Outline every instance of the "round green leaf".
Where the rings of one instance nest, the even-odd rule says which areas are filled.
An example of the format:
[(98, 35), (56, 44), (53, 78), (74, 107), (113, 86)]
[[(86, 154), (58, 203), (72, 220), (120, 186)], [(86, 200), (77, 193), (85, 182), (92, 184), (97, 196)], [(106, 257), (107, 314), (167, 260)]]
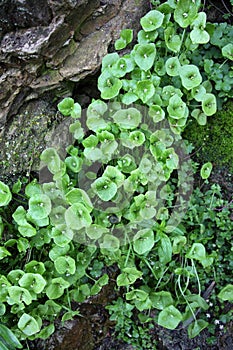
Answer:
[(54, 148), (46, 148), (42, 153), (40, 157), (41, 161), (43, 161), (47, 166), (49, 170), (52, 174), (55, 174), (63, 170), (63, 164), (57, 152)]
[(173, 304), (173, 300), (172, 296), (170, 292), (162, 291), (158, 292), (153, 292), (150, 294), (150, 298), (152, 302), (153, 307), (157, 309), (162, 310), (168, 306)]
[(117, 192), (117, 187), (116, 183), (112, 182), (108, 177), (104, 176), (103, 176), (93, 181), (95, 182), (91, 185), (96, 194), (104, 201), (108, 201), (112, 199), (115, 195)]
[(102, 72), (107, 69), (110, 70), (111, 70), (114, 64), (118, 61), (119, 57), (118, 53), (114, 52), (115, 53), (111, 53), (104, 56), (102, 60), (102, 66), (101, 70)]
[[(70, 243), (73, 238), (73, 234), (74, 235), (73, 231), (64, 224), (58, 224), (57, 226), (52, 228), (51, 236), (53, 239), (55, 244), (60, 247), (64, 247), (68, 245), (69, 241)], [(63, 221), (64, 223), (64, 218)]]
[(134, 93), (132, 92), (129, 92), (125, 93), (123, 96), (122, 94), (122, 98), (121, 100), (123, 104), (128, 105), (132, 104), (133, 103), (138, 100), (138, 96)]
[(137, 83), (137, 87), (135, 92), (136, 92), (139, 98), (141, 99), (143, 103), (147, 103), (148, 100), (153, 97), (153, 96), (155, 92), (155, 88), (152, 82), (148, 80), (142, 80)]
[(134, 130), (136, 131), (133, 131), (129, 133), (129, 137), (128, 139), (130, 147), (128, 148), (132, 148), (140, 146), (145, 142), (145, 137), (144, 133), (138, 130)]
[(50, 325), (43, 327), (43, 329), (39, 332), (40, 333), (36, 336), (40, 339), (46, 340), (47, 339), (55, 332), (55, 328), (54, 324), (50, 324)]
[(116, 50), (120, 50), (126, 47), (133, 39), (133, 30), (131, 29), (123, 29), (120, 34), (120, 39), (116, 40), (115, 44), (115, 48)]
[(120, 90), (122, 86), (122, 84), (121, 80), (113, 76), (112, 73), (107, 70), (104, 70), (101, 74), (98, 79), (98, 88), (101, 92), (101, 98), (106, 99), (110, 99), (116, 97), (119, 93)]
[(194, 109), (191, 114), (193, 118), (194, 117), (196, 119), (199, 125), (206, 125), (207, 120), (207, 116), (199, 109)]
[(0, 207), (3, 206), (4, 206), (8, 205), (12, 198), (12, 196), (9, 186), (0, 181)]
[(187, 107), (185, 103), (185, 102), (182, 101), (181, 97), (176, 94), (175, 94), (170, 98), (169, 103), (167, 110), (168, 112), (170, 117), (176, 119), (186, 118), (187, 114)]
[(75, 139), (78, 140), (82, 139), (84, 136), (84, 132), (82, 126), (81, 128), (81, 124), (78, 120), (77, 122), (70, 124), (69, 129), (70, 133), (72, 133)]
[(93, 162), (97, 161), (101, 161), (102, 160), (104, 156), (102, 150), (98, 148), (90, 147), (91, 148), (87, 148), (84, 150), (84, 154), (85, 158)]
[(168, 106), (170, 101), (170, 98), (176, 94), (177, 95), (180, 97), (182, 97), (183, 94), (180, 89), (176, 89), (175, 87), (170, 85), (165, 85), (167, 86), (163, 87), (161, 94), (162, 100), (162, 106)]
[(155, 41), (158, 36), (158, 31), (156, 30), (148, 32), (144, 31), (145, 30), (140, 30), (138, 33), (138, 43), (141, 44), (146, 44), (151, 42), (155, 42)]
[(81, 105), (80, 107), (79, 103), (75, 102), (77, 103), (74, 103), (74, 105), (70, 115), (71, 115), (72, 118), (80, 118), (81, 116)]
[(132, 53), (134, 59), (136, 63), (140, 68), (142, 70), (146, 71), (150, 69), (153, 66), (156, 55), (156, 49), (155, 44), (151, 43), (149, 44), (136, 44)]
[(40, 331), (40, 327), (38, 323), (35, 318), (34, 319), (31, 315), (24, 313), (20, 318), (18, 322), (18, 327), (25, 335), (30, 336), (39, 332)]
[(168, 58), (165, 64), (167, 74), (170, 76), (175, 76), (179, 75), (179, 70), (181, 65), (180, 64), (178, 57), (170, 57), (172, 58)]
[(65, 159), (65, 163), (68, 169), (70, 169), (73, 173), (77, 173), (81, 170), (82, 166), (82, 159), (76, 156), (70, 156)]
[(192, 24), (197, 14), (197, 7), (195, 3), (191, 0), (180, 0), (177, 3), (174, 13), (174, 18), (177, 23), (183, 28), (185, 28)]
[(208, 116), (210, 116), (216, 113), (217, 109), (217, 105), (215, 96), (213, 94), (209, 93), (208, 93), (206, 94), (205, 94), (202, 100), (202, 108), (204, 113)]
[(165, 117), (165, 113), (163, 109), (158, 105), (152, 105), (149, 107), (149, 111), (148, 113), (151, 118), (152, 116), (153, 121), (156, 123), (164, 119)]
[(135, 64), (132, 58), (130, 57), (125, 57), (127, 56), (120, 58), (115, 64), (112, 69), (112, 72), (115, 77), (120, 78), (125, 76), (125, 75), (133, 70), (135, 66)]
[(199, 12), (197, 15), (197, 16), (192, 23), (193, 30), (190, 33), (190, 37), (193, 44), (205, 44), (210, 41), (210, 36), (207, 31), (204, 30), (206, 25), (206, 13), (204, 12)]
[(103, 177), (107, 177), (108, 178), (118, 186), (116, 187), (120, 187), (123, 184), (125, 176), (122, 174), (120, 170), (119, 170), (115, 167), (108, 165), (110, 166), (107, 166), (103, 174)]
[(26, 214), (27, 214), (25, 209), (21, 206), (19, 206), (15, 211), (12, 216), (15, 221), (18, 225), (23, 225), (27, 224)]
[(67, 274), (71, 275), (75, 273), (76, 269), (75, 261), (72, 257), (66, 256), (59, 256), (61, 257), (56, 258), (54, 262), (55, 269), (56, 269), (59, 274)]
[(72, 205), (72, 204), (79, 203), (83, 204), (90, 213), (93, 208), (93, 205), (88, 195), (84, 190), (78, 188), (74, 188), (65, 194), (67, 195), (65, 196), (68, 203)]
[(53, 246), (54, 247), (50, 249), (49, 253), (49, 257), (52, 261), (56, 261), (55, 260), (58, 256), (62, 256), (67, 254), (70, 249), (70, 245), (68, 244), (64, 245), (66, 246), (61, 247), (57, 245)]
[(28, 274), (29, 272), (33, 273), (36, 273), (42, 275), (46, 270), (43, 262), (39, 262), (35, 260), (33, 260), (31, 261), (25, 265), (25, 270)]
[(126, 154), (117, 161), (118, 167), (122, 172), (127, 173), (132, 173), (130, 172), (136, 169), (136, 166), (134, 158), (129, 154)]
[[(180, 50), (182, 42), (182, 40), (180, 36), (176, 34), (175, 28), (172, 24), (165, 29), (164, 34), (165, 41), (167, 48), (176, 53), (178, 53)], [(165, 68), (164, 66), (164, 70), (165, 72)]]
[(116, 112), (112, 117), (114, 121), (120, 128), (125, 129), (133, 129), (139, 126), (140, 123), (142, 119), (142, 116), (140, 112), (135, 108), (130, 108), (126, 109), (122, 109)]
[(189, 65), (185, 65), (181, 66), (179, 72), (182, 83), (183, 86), (188, 90), (190, 90), (200, 85), (202, 81), (202, 77), (197, 66), (191, 64)]
[(7, 301), (9, 305), (20, 304), (23, 302), (27, 305), (30, 305), (32, 301), (32, 299), (31, 295), (27, 289), (17, 286), (10, 286), (9, 288), (8, 286), (8, 291), (9, 297)]
[(205, 44), (209, 42), (210, 38), (210, 37), (207, 31), (194, 28), (190, 33), (190, 37), (192, 41), (193, 44)]
[(26, 273), (20, 278), (19, 283), (19, 285), (22, 287), (27, 289), (27, 290), (35, 292), (37, 294), (41, 293), (46, 285), (47, 282), (46, 281), (40, 274), (32, 273)]
[(204, 164), (203, 165), (200, 172), (202, 179), (207, 179), (210, 175), (213, 167), (211, 162), (208, 162)]
[(206, 90), (204, 86), (203, 85), (199, 85), (201, 86), (196, 87), (191, 90), (191, 95), (196, 101), (201, 102), (203, 99), (206, 93)]
[(205, 328), (210, 324), (204, 320), (200, 319), (199, 319), (197, 320), (196, 320), (192, 323), (189, 325), (188, 330), (188, 334), (190, 339), (194, 338)]
[(133, 240), (133, 245), (135, 252), (141, 255), (146, 253), (152, 249), (154, 245), (154, 234), (152, 230), (144, 229), (139, 231), (138, 231)]
[(158, 324), (163, 327), (172, 330), (174, 330), (182, 320), (182, 315), (179, 310), (172, 305), (171, 305), (167, 307), (166, 307), (159, 313), (158, 320)]
[(142, 276), (142, 272), (138, 270), (134, 267), (127, 267), (123, 269), (121, 274), (117, 276), (117, 286), (126, 286), (132, 284), (139, 278)]
[(178, 235), (180, 236), (175, 236), (173, 240), (173, 244), (172, 249), (173, 254), (179, 254), (181, 252), (182, 248), (186, 246), (187, 240), (185, 236)]
[(36, 229), (30, 224), (28, 223), (26, 223), (22, 225), (19, 225), (18, 229), (20, 233), (23, 237), (31, 237), (36, 235), (37, 233)]
[(53, 278), (50, 282), (49, 286), (46, 289), (46, 294), (49, 299), (57, 299), (64, 294), (64, 290), (70, 286), (69, 282), (65, 281), (62, 277), (57, 277), (59, 278)]
[(219, 298), (222, 300), (232, 302), (233, 300), (233, 285), (231, 284), (226, 285), (223, 289), (222, 289), (218, 295), (218, 299)]
[(86, 233), (88, 237), (95, 240), (98, 239), (104, 234), (108, 233), (108, 229), (99, 225), (94, 224), (92, 225), (87, 228), (86, 229)]
[(39, 195), (32, 196), (29, 200), (29, 208), (28, 212), (33, 219), (42, 219), (48, 217), (48, 216), (51, 211), (51, 201), (49, 197), (47, 195), (43, 194), (37, 194)]
[(100, 129), (105, 129), (107, 126), (107, 122), (103, 116), (104, 114), (107, 110), (107, 104), (100, 100), (95, 100), (88, 106), (87, 111), (87, 118), (86, 122), (87, 126), (90, 130), (96, 131)]
[(193, 243), (192, 247), (186, 255), (187, 258), (193, 259), (201, 261), (205, 259), (206, 257), (206, 251), (204, 245), (200, 243)]
[(151, 11), (147, 13), (144, 17), (141, 18), (140, 23), (145, 32), (150, 32), (155, 30), (161, 26), (163, 22), (164, 16), (164, 14), (156, 10), (151, 10)]
[(99, 140), (98, 139), (95, 135), (91, 135), (89, 136), (82, 141), (83, 146), (86, 148), (92, 148), (96, 146), (97, 146)]
[(233, 60), (233, 44), (230, 43), (226, 45), (222, 48), (222, 55), (227, 58), (231, 60)]
[(53, 225), (57, 225), (65, 223), (64, 222), (64, 214), (66, 210), (66, 208), (62, 206), (58, 205), (53, 208), (52, 209), (49, 215), (50, 220)]
[(68, 227), (75, 230), (78, 230), (84, 227), (88, 227), (92, 223), (92, 219), (87, 209), (83, 204), (79, 203), (75, 203), (68, 208), (65, 213), (65, 220)]
[(23, 270), (17, 269), (16, 270), (12, 270), (8, 273), (7, 277), (9, 281), (13, 284), (18, 284), (18, 282), (20, 279), (25, 273)]
[(72, 98), (68, 97), (66, 98), (64, 98), (58, 105), (58, 110), (65, 116), (69, 116), (73, 110), (74, 106), (74, 100)]

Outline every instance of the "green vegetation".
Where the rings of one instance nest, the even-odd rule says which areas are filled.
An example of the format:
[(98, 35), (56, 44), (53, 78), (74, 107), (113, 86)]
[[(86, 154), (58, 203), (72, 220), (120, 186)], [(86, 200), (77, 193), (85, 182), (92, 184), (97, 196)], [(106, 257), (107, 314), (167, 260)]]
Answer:
[[(232, 268), (232, 248), (231, 239), (233, 228), (231, 217), (232, 204), (223, 199), (219, 187), (214, 185), (204, 192), (197, 188), (193, 191), (193, 169), (197, 167), (188, 157), (193, 147), (182, 139), (181, 135), (194, 120), (206, 130), (216, 125), (207, 123), (207, 119), (215, 117), (216, 111), (232, 94), (232, 47), (229, 40), (232, 27), (206, 23), (206, 14), (200, 10), (201, 2), (169, 0), (151, 11), (141, 19), (142, 30), (138, 34), (138, 41), (127, 55), (121, 55), (115, 52), (104, 56), (98, 84), (102, 100), (93, 100), (85, 112), (72, 98), (64, 98), (57, 107), (70, 123), (69, 129), (74, 139), (73, 145), (67, 145), (65, 160), (55, 148), (46, 148), (41, 155), (41, 163), (51, 175), (50, 182), (44, 181), (41, 171), (40, 182), (36, 179), (26, 183), (19, 179), (11, 188), (0, 181), (0, 286), (0, 309), (2, 326), (14, 342), (13, 347), (20, 347), (9, 331), (21, 341), (48, 338), (55, 330), (55, 319), (60, 318), (63, 322), (79, 315), (79, 309), (72, 309), (72, 301), (80, 303), (99, 293), (104, 285), (108, 284), (109, 277), (103, 268), (116, 264), (120, 270), (115, 282), (121, 294), (120, 298), (107, 307), (121, 337), (125, 340), (131, 335), (131, 343), (139, 349), (147, 349), (150, 345), (150, 328), (155, 324), (168, 329), (187, 329), (190, 339), (196, 336), (210, 324), (206, 312), (210, 307), (205, 292), (214, 280), (215, 290), (210, 297), (213, 306), (210, 312), (218, 319), (223, 302), (232, 301), (233, 287), (230, 275)], [(133, 36), (131, 30), (124, 30), (115, 45), (116, 50), (120, 50), (131, 44)], [(203, 184), (207, 185), (212, 168), (209, 156), (199, 169)], [(221, 323), (228, 322), (228, 315), (222, 315)], [(9, 341), (2, 336), (3, 349)], [(220, 78), (219, 66), (224, 67)], [(218, 123), (216, 131), (220, 132)]]
[(195, 147), (197, 157), (203, 162), (211, 161), (213, 163), (217, 166), (224, 166), (228, 168), (231, 173), (233, 173), (233, 155), (232, 151), (233, 147), (233, 106), (232, 102), (228, 102), (228, 103), (224, 105), (222, 110), (218, 111), (214, 116), (210, 118), (208, 125), (202, 126), (198, 125), (196, 121), (192, 121), (187, 127), (184, 132), (183, 137), (188, 139)]

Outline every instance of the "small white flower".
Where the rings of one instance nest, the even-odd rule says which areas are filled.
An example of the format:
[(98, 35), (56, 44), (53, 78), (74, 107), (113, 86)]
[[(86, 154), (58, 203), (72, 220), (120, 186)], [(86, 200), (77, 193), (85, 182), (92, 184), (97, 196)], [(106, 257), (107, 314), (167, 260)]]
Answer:
[(225, 326), (221, 324), (219, 327), (221, 329), (225, 328), (223, 327)]
[(214, 322), (216, 326), (217, 325), (221, 322), (220, 321), (216, 319)]
[(211, 316), (208, 312), (206, 315), (207, 318), (210, 318)]

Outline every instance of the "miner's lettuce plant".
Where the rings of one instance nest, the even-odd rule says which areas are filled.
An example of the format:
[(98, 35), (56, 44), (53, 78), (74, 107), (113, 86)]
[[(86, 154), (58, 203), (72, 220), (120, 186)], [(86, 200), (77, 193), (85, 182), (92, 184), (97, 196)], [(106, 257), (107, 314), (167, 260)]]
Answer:
[[(216, 112), (217, 104), (221, 106), (222, 98), (232, 95), (232, 73), (231, 69), (232, 53), (232, 47), (229, 34), (232, 26), (221, 32), (221, 25), (206, 23), (206, 12), (200, 11), (200, 1), (182, 0), (178, 2), (167, 1), (145, 15), (140, 21), (142, 29), (138, 34), (138, 42), (129, 53), (120, 55), (112, 53), (104, 57), (104, 62), (98, 84), (103, 99), (120, 101), (127, 105), (135, 102), (144, 104), (152, 108), (161, 108), (167, 117), (167, 100), (164, 95), (166, 87), (173, 86), (186, 108), (186, 117), (174, 121), (176, 114), (173, 119), (168, 118), (173, 132), (179, 133), (183, 131), (190, 117), (194, 117), (201, 125), (206, 124), (208, 116), (212, 116)], [(219, 88), (220, 81), (216, 79), (219, 65), (224, 66), (224, 72), (221, 76), (224, 80), (224, 89)], [(130, 67), (126, 71), (124, 60), (130, 61)], [(107, 75), (109, 82), (108, 86), (102, 83)], [(207, 68), (207, 62), (211, 62), (212, 68)], [(218, 42), (215, 30), (219, 30)], [(119, 75), (119, 67), (123, 68)], [(112, 94), (108, 95), (110, 87)], [(216, 70), (212, 71), (215, 64)]]
[[(192, 188), (189, 182), (189, 174), (191, 163), (188, 159), (189, 146), (181, 144), (181, 134), (190, 119), (195, 118), (201, 126), (206, 124), (208, 117), (215, 114), (218, 102), (232, 95), (231, 87), (230, 62), (232, 58), (232, 45), (229, 41), (229, 31), (221, 26), (206, 23), (205, 12), (199, 12), (200, 2), (169, 0), (148, 13), (140, 21), (142, 27), (137, 36), (138, 41), (129, 51), (127, 46), (133, 41), (133, 30), (124, 29), (115, 44), (115, 50), (127, 50), (126, 54), (112, 52), (103, 58), (98, 85), (102, 99), (93, 100), (85, 111), (70, 97), (62, 100), (58, 105), (58, 110), (67, 118), (71, 117), (69, 130), (74, 140), (73, 145), (67, 145), (66, 154), (63, 158), (56, 148), (50, 147), (41, 153), (41, 167), (49, 173), (50, 180), (40, 182), (35, 179), (25, 185), (19, 181), (11, 187), (0, 181), (0, 311), (3, 334), (0, 339), (4, 345), (12, 340), (12, 347), (21, 347), (17, 340), (47, 339), (55, 331), (55, 320), (59, 318), (64, 322), (78, 315), (80, 310), (73, 309), (72, 301), (80, 303), (99, 293), (104, 285), (108, 284), (109, 278), (102, 267), (117, 264), (119, 271), (116, 281), (116, 287), (124, 291), (124, 303), (129, 311), (135, 310), (144, 320), (153, 308), (156, 323), (166, 328), (188, 327), (189, 336), (194, 337), (208, 325), (203, 315), (199, 319), (196, 315), (207, 310), (208, 306), (202, 294), (207, 280), (215, 276), (213, 268), (219, 269), (216, 252), (211, 248), (212, 236), (204, 237), (205, 225), (215, 232), (217, 227), (222, 225), (220, 249), (224, 250), (222, 241), (232, 229), (232, 222), (228, 221), (229, 213), (215, 217), (215, 212), (226, 205), (214, 189), (205, 196), (209, 202), (202, 206), (198, 201), (191, 205), (183, 224), (170, 219), (173, 208), (179, 207), (182, 213), (186, 196), (191, 196)], [(231, 301), (232, 285), (228, 279), (226, 286), (218, 276), (218, 301)], [(213, 165), (208, 161), (200, 170), (201, 177), (207, 184)], [(225, 72), (220, 79), (215, 73), (221, 64)], [(176, 196), (181, 186), (183, 191), (179, 203)], [(198, 192), (197, 198), (202, 198), (203, 194)]]

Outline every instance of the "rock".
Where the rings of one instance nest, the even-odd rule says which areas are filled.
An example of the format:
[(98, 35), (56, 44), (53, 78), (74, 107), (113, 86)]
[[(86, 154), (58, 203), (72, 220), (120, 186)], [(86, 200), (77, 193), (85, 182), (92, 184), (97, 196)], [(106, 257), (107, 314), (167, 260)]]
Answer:
[(31, 101), (27, 104), (26, 108), (22, 107), (20, 113), (16, 115), (11, 122), (6, 125), (3, 135), (0, 138), (0, 146), (1, 150), (0, 157), (1, 170), (0, 175), (0, 180), (9, 183), (16, 181), (22, 175), (30, 176), (30, 172), (33, 170), (31, 166), (38, 167), (40, 163), (39, 158), (40, 154), (45, 147), (45, 139), (49, 129), (57, 123), (56, 118), (56, 110), (48, 102), (41, 100), (36, 101)]
[(148, 8), (143, 0), (127, 0), (107, 1), (65, 0), (61, 1), (51, 0), (44, 0), (36, 4), (30, 0), (12, 1), (2, 1), (1, 6), (2, 11), (0, 21), (1, 26), (0, 31), (2, 39), (0, 46), (1, 76), (0, 81), (3, 87), (0, 97), (0, 125), (4, 125), (7, 119), (21, 107), (23, 101), (17, 101), (17, 96), (23, 92), (24, 98), (36, 92), (38, 99), (46, 90), (53, 90), (61, 86), (67, 80), (77, 82), (96, 71), (100, 66), (102, 57), (107, 53), (109, 45), (118, 37), (121, 29), (128, 27), (137, 29), (139, 25), (139, 20)]
[[(134, 28), (136, 33), (140, 26), (140, 19), (148, 10), (150, 1), (138, 0), (94, 0), (90, 1), (84, 0), (41, 0), (37, 2), (30, 0), (1, 0), (0, 5), (0, 110), (0, 136), (2, 140), (1, 149), (15, 119), (26, 119), (31, 117), (27, 114), (23, 115), (27, 110), (27, 105), (30, 104), (30, 110), (34, 109), (31, 115), (37, 115), (38, 103), (53, 105), (54, 108), (63, 96), (71, 96), (76, 85), (99, 70), (103, 56), (107, 54), (109, 48), (118, 37), (122, 28)], [(5, 149), (0, 157), (0, 166), (4, 160)], [(20, 147), (17, 152), (22, 153)], [(14, 168), (19, 169), (16, 163)]]

